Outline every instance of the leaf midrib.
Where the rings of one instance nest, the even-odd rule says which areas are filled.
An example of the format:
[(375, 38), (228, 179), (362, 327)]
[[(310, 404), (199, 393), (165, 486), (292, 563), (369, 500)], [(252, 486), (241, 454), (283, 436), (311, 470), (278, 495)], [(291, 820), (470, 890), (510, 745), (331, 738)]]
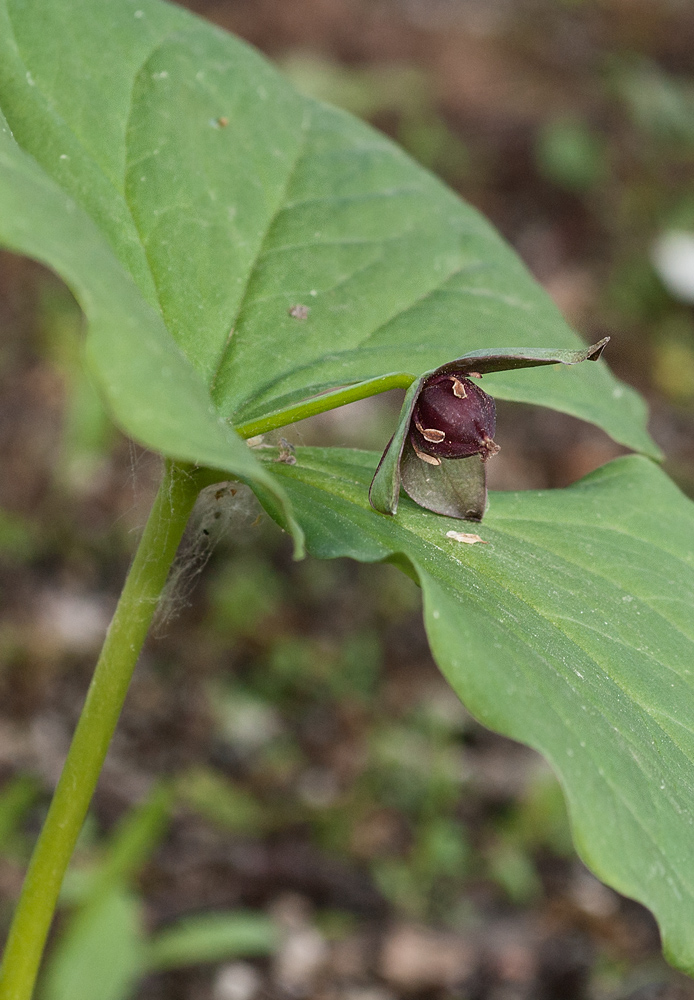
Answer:
[(152, 280), (158, 308), (167, 331), (173, 341), (167, 318), (156, 270), (150, 256), (149, 245), (145, 241), (132, 205), (128, 196), (127, 181), (128, 174), (132, 167), (129, 157), (129, 137), (131, 129), (131, 121), (134, 109), (134, 96), (137, 83), (146, 66), (154, 56), (162, 49), (165, 44), (173, 39), (174, 33), (167, 32), (157, 44), (151, 49), (133, 74), (132, 78), (127, 111), (123, 136), (124, 152), (123, 163), (123, 192), (122, 197), (137, 236)]

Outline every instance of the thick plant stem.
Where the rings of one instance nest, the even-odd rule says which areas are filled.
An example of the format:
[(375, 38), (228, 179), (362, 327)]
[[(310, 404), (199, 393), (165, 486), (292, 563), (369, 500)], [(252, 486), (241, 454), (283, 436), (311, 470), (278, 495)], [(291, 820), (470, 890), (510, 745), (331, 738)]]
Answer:
[(30, 1000), (63, 879), (98, 779), (128, 689), (129, 683), (182, 535), (201, 485), (192, 469), (167, 461), (161, 485), (140, 542), (106, 638), (50, 809), (34, 851), (10, 931), (0, 972), (0, 1000)]

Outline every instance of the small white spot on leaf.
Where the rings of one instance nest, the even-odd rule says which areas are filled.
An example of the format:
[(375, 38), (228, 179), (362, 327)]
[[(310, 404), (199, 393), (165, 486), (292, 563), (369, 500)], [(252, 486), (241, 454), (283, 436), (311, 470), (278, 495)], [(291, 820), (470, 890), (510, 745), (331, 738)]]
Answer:
[(289, 308), (288, 313), (290, 317), (300, 320), (305, 320), (308, 318), (310, 311), (310, 307), (302, 304), (296, 304)]

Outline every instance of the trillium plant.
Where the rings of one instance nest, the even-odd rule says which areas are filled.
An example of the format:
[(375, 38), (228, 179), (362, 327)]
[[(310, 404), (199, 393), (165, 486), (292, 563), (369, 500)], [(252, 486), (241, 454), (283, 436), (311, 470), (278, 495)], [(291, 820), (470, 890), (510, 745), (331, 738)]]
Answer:
[[(671, 963), (694, 975), (694, 506), (662, 472), (659, 450), (647, 433), (645, 405), (599, 358), (604, 341), (587, 350), (509, 247), (480, 215), (383, 136), (350, 115), (301, 95), (252, 48), (171, 4), (146, 0), (0, 0), (0, 244), (52, 268), (68, 285), (86, 316), (85, 362), (114, 421), (129, 437), (163, 456), (163, 479), (123, 588), (55, 794), (31, 862), (5, 948), (0, 984), (1, 1000), (29, 1000), (61, 886), (139, 655), (196, 497), (210, 484), (235, 480), (249, 485), (270, 517), (292, 537), (296, 556), (392, 562), (420, 583), (427, 636), (440, 669), (469, 710), (483, 723), (544, 753), (562, 783), (578, 852), (599, 878), (653, 910)], [(494, 397), (545, 407), (591, 422), (630, 451), (565, 489), (486, 494), (485, 466), (495, 451)], [(406, 390), (404, 407), (386, 454), (342, 448), (297, 448), (294, 463), (245, 441), (309, 416), (395, 387)], [(482, 545), (466, 545), (465, 519), (473, 521)]]

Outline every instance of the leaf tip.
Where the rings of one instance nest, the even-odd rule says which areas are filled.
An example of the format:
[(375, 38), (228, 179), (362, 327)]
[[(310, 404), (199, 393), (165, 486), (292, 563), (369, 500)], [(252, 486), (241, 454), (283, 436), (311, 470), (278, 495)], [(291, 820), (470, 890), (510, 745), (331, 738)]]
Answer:
[(605, 347), (611, 338), (606, 336), (589, 348), (586, 356), (586, 360), (596, 361), (600, 359)]
[(393, 516), (397, 513), (398, 501), (399, 497), (396, 497), (392, 503), (385, 502), (374, 497), (374, 485), (376, 477), (374, 475), (369, 491), (368, 496), (370, 507), (377, 513), (387, 516)]
[(299, 525), (292, 518), (291, 527), (291, 531), (293, 542), (293, 561), (302, 561), (306, 556), (305, 537), (303, 531)]

